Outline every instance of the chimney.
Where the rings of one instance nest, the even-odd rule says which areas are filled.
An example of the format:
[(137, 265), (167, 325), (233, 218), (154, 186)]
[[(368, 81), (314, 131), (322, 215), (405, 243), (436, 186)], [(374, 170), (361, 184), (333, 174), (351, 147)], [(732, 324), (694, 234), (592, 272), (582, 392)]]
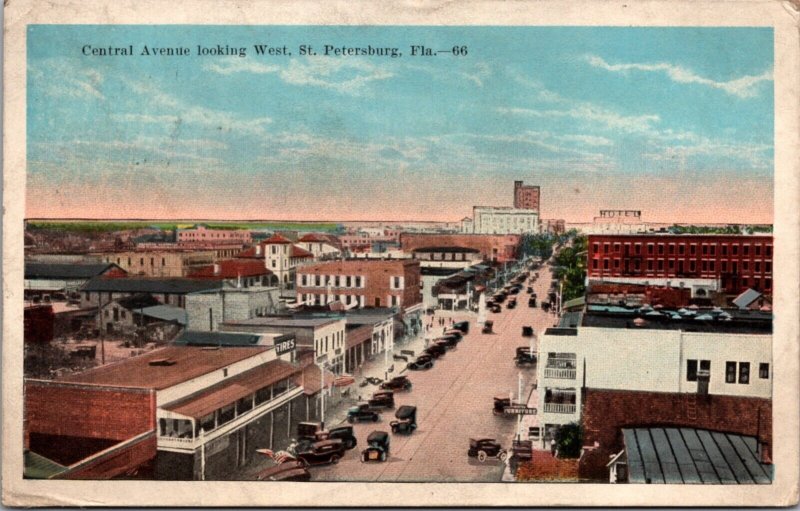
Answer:
[(221, 273), (221, 269), (220, 264), (216, 263), (214, 263), (213, 266), (213, 271), (214, 275), (218, 275)]
[(255, 254), (258, 256), (262, 255), (262, 246), (260, 243), (255, 246)]

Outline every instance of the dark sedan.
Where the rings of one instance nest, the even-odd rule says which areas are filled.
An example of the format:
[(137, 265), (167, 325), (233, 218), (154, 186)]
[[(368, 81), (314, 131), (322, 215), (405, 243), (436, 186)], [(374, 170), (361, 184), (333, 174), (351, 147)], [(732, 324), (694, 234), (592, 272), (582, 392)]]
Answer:
[(414, 361), (409, 363), (406, 367), (410, 370), (429, 369), (433, 367), (433, 358), (428, 355), (421, 355)]
[(305, 450), (297, 453), (297, 459), (302, 461), (309, 465), (336, 464), (343, 456), (346, 450), (341, 439), (334, 439), (332, 440), (325, 440), (314, 443)]

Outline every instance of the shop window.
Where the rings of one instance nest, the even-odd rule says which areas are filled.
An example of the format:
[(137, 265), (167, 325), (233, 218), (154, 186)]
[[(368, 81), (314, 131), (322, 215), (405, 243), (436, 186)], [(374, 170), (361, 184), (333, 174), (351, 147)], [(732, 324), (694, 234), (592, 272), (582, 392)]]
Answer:
[(255, 397), (255, 405), (259, 405), (272, 399), (272, 386), (267, 386), (260, 389), (256, 392)]

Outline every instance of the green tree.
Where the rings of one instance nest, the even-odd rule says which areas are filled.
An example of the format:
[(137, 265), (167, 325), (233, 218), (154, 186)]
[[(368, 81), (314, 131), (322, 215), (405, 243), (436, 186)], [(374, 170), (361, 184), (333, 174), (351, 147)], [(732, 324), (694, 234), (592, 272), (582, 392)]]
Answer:
[(581, 426), (577, 423), (573, 422), (562, 426), (557, 429), (555, 435), (555, 439), (559, 457), (562, 458), (576, 458), (580, 456), (582, 447), (583, 436)]

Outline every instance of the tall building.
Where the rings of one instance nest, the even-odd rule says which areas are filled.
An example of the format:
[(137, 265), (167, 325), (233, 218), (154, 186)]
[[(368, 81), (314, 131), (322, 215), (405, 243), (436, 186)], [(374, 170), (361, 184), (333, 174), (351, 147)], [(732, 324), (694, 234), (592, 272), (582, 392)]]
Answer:
[(539, 214), (537, 210), (501, 207), (481, 206), (473, 206), (473, 233), (478, 234), (517, 234), (534, 233), (539, 232)]
[(540, 187), (532, 185), (524, 185), (522, 181), (514, 181), (514, 208), (519, 209), (528, 209), (535, 210), (538, 214), (540, 207)]

